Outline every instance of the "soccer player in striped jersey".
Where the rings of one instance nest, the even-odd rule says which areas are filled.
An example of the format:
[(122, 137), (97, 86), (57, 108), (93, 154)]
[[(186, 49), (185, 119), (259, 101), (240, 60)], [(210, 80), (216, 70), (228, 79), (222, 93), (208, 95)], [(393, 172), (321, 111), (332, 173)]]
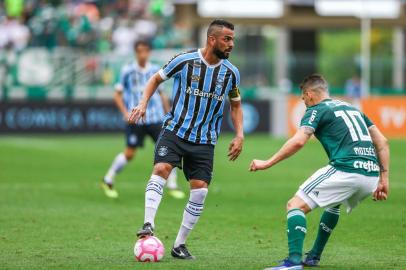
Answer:
[[(158, 138), (164, 118), (165, 112), (169, 111), (170, 105), (167, 97), (160, 90), (151, 97), (151, 101), (147, 108), (148, 113), (145, 122), (137, 125), (129, 123), (126, 127), (126, 142), (127, 146), (124, 151), (118, 154), (115, 158), (104, 178), (102, 183), (102, 187), (107, 197), (114, 198), (118, 198), (118, 193), (114, 188), (114, 178), (126, 165), (135, 155), (137, 147), (143, 147), (145, 135), (148, 135), (156, 142)], [(136, 57), (136, 61), (126, 65), (122, 69), (119, 82), (116, 84), (114, 98), (116, 105), (123, 115), (124, 119), (128, 119), (129, 114), (129, 110), (138, 104), (142, 96), (142, 92), (149, 78), (159, 70), (159, 66), (154, 65), (148, 62), (151, 50), (150, 44), (144, 41), (139, 41), (134, 44), (134, 50)], [(169, 177), (167, 186), (170, 190), (170, 194), (176, 198), (182, 198), (185, 196), (183, 192), (177, 189), (176, 169), (174, 169)]]
[[(263, 170), (269, 168), (300, 150), (313, 135), (321, 142), (329, 158), (329, 164), (317, 171), (299, 187), (298, 191), (287, 204), (287, 227), (289, 255), (280, 265), (266, 269), (275, 270), (296, 270), (303, 269), (303, 265), (308, 266), (317, 266), (325, 246), (333, 230), (337, 225), (340, 213), (340, 205), (345, 204), (348, 213), (364, 199), (372, 194), (375, 200), (386, 200), (388, 195), (389, 181), (389, 147), (386, 139), (379, 130), (365, 114), (349, 104), (329, 97), (327, 82), (322, 76), (315, 74), (305, 78), (301, 85), (302, 97), (307, 109), (301, 121), (300, 127), (294, 136), (287, 141), (281, 149), (268, 160), (253, 160), (250, 166), (250, 171)], [(325, 208), (319, 224), (318, 234), (312, 249), (308, 252), (304, 261), (302, 263), (302, 255), (303, 243), (307, 230), (305, 214), (318, 207)]]
[(186, 239), (201, 215), (212, 177), (214, 148), (219, 136), (225, 102), (228, 95), (231, 106), (231, 116), (236, 134), (229, 147), (228, 158), (232, 161), (237, 159), (242, 150), (243, 140), (242, 115), (241, 100), (239, 91), (240, 77), (238, 69), (227, 60), (234, 46), (234, 25), (224, 20), (214, 20), (209, 26), (207, 34), (207, 41), (205, 47), (177, 55), (173, 58), (158, 72), (152, 76), (145, 89), (143, 98), (137, 107), (133, 109), (129, 119), (130, 123), (137, 122), (149, 114), (146, 110), (148, 102), (160, 83), (170, 78), (174, 79), (173, 91), (174, 99), (172, 109), (166, 114), (163, 129), (156, 145), (154, 166), (152, 174), (146, 188), (144, 225), (137, 233), (138, 238), (153, 234), (155, 216), (163, 194), (163, 187), (169, 174), (174, 167), (182, 168), (191, 188), (189, 200), (184, 210), (182, 222), (171, 253), (173, 257), (181, 259), (194, 259), (185, 245)]

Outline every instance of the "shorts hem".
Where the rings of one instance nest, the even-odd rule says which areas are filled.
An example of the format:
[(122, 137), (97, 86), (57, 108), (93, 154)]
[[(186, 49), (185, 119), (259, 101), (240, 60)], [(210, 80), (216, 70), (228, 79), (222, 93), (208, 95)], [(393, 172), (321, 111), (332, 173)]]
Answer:
[(318, 207), (319, 207), (319, 205), (316, 201), (303, 191), (304, 190), (299, 189), (296, 193), (295, 195), (296, 195), (304, 201), (309, 207), (312, 210)]
[(161, 160), (154, 160), (154, 164), (153, 162), (154, 165), (158, 163), (165, 163), (169, 164), (175, 168), (176, 167), (182, 170), (183, 169), (181, 164), (167, 161)]
[(209, 185), (210, 184), (212, 179), (210, 178), (211, 179), (207, 179), (200, 177), (187, 177), (185, 176), (186, 179), (189, 183), (190, 179), (200, 180), (205, 182)]
[(141, 144), (134, 144), (136, 145), (132, 144), (128, 144), (127, 142), (126, 146), (130, 148), (141, 148), (145, 145)]

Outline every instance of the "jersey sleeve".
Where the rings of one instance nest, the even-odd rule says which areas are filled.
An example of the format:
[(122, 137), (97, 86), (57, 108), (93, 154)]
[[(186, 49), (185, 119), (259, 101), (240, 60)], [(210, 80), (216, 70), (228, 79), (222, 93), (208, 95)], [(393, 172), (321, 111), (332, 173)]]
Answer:
[(362, 115), (366, 125), (367, 125), (368, 128), (375, 125), (374, 124), (363, 112)]
[(231, 89), (228, 94), (230, 101), (239, 101), (241, 100), (240, 89), (239, 91), (240, 85), (240, 75), (238, 70), (236, 69), (234, 73), (233, 71), (232, 84)]
[(305, 113), (301, 120), (300, 125), (300, 127), (305, 127), (310, 128), (314, 131), (315, 131), (320, 123), (323, 113), (324, 112), (317, 108), (308, 108)]
[(184, 55), (186, 55), (183, 53), (181, 54), (175, 55), (172, 59), (159, 70), (159, 74), (163, 80), (167, 80), (172, 77), (174, 76), (181, 71), (183, 67), (186, 63)]
[(121, 69), (119, 78), (114, 87), (116, 91), (122, 92), (124, 90), (126, 82), (125, 81), (126, 75), (127, 77), (128, 70), (126, 66), (125, 66)]

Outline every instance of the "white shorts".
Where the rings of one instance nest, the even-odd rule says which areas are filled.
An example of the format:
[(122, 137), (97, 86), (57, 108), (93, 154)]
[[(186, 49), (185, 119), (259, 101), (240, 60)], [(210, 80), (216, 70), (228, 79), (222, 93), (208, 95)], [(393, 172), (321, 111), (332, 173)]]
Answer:
[(332, 207), (341, 204), (347, 205), (347, 214), (360, 203), (364, 199), (373, 193), (377, 188), (379, 177), (375, 176), (366, 176), (359, 174), (340, 171), (329, 165), (327, 165), (317, 171), (300, 186), (296, 195), (300, 197), (312, 209), (319, 207)]

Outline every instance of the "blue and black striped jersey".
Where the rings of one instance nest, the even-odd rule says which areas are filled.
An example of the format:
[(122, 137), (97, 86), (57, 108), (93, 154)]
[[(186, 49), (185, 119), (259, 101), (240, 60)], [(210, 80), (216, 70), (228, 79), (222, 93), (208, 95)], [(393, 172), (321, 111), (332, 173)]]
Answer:
[(222, 60), (218, 63), (214, 65), (209, 65), (204, 59), (200, 50), (195, 50), (180, 54), (171, 59), (159, 72), (162, 79), (166, 80), (172, 77), (174, 78), (173, 94), (173, 103), (171, 111), (165, 116), (164, 127), (169, 130), (174, 131), (178, 137), (182, 138), (195, 143), (204, 144), (216, 144), (220, 131), (221, 124), (223, 116), (223, 111), (227, 96), (233, 101), (240, 100), (239, 86), (240, 82), (240, 77), (238, 69), (227, 60)]
[[(128, 111), (131, 111), (132, 108), (136, 107), (142, 98), (144, 89), (149, 79), (159, 70), (159, 66), (153, 65), (148, 63), (145, 68), (141, 68), (137, 63), (133, 62), (124, 66), (121, 72), (119, 82), (115, 85), (116, 91), (123, 91), (123, 100)], [(165, 113), (161, 97), (158, 90), (151, 98), (149, 103), (148, 103), (145, 122), (140, 121), (140, 124), (151, 124), (162, 123), (164, 119)]]

